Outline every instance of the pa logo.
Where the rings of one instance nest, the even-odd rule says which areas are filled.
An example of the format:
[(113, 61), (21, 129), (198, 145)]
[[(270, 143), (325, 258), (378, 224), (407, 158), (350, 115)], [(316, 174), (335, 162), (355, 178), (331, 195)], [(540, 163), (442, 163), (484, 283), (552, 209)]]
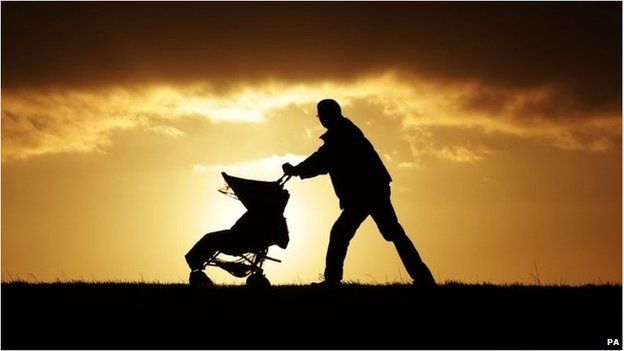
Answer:
[(618, 339), (617, 338), (615, 339), (607, 338), (607, 346), (620, 346), (620, 343)]

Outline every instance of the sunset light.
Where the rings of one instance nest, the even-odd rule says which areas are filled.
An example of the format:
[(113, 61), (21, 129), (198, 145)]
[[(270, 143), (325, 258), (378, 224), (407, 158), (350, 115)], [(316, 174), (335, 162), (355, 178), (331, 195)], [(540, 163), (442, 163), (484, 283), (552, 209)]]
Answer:
[[(228, 5), (169, 8), (164, 2), (149, 10), (134, 4), (102, 6), (95, 10), (87, 4), (76, 4), (74, 17), (44, 4), (2, 6), (13, 16), (3, 17), (2, 152), (2, 280), (52, 281), (62, 279), (186, 282), (188, 271), (183, 255), (207, 232), (230, 228), (244, 211), (242, 204), (217, 192), (224, 184), (221, 172), (252, 179), (276, 181), (282, 174), (282, 163), (298, 164), (324, 144), (318, 137), (325, 132), (316, 115), (316, 102), (331, 97), (342, 105), (344, 115), (358, 125), (377, 150), (392, 177), (392, 200), (401, 223), (438, 281), (533, 283), (532, 272), (538, 267), (543, 282), (571, 284), (621, 282), (621, 91), (618, 35), (608, 36), (612, 20), (595, 21), (569, 6), (554, 20), (538, 11), (527, 29), (519, 14), (504, 7), (497, 21), (481, 14), (412, 3), (378, 10), (377, 3), (353, 8), (352, 12), (331, 11), (331, 5), (286, 5), (284, 12), (256, 4), (230, 12)], [(293, 177), (285, 186), (291, 197), (285, 212), (291, 241), (287, 249), (270, 248), (283, 263), (267, 262), (266, 271), (274, 284), (306, 283), (317, 280), (323, 271), (330, 228), (341, 212), (328, 176), (306, 180)], [(392, 245), (384, 240), (369, 217), (352, 241), (346, 261), (345, 280), (369, 283), (403, 282), (409, 279)], [(238, 284), (242, 282), (220, 270), (208, 270), (216, 282)], [(444, 32), (429, 18), (436, 14), (445, 19)], [(42, 23), (25, 31), (22, 23)], [(50, 12), (67, 19), (58, 24)]]

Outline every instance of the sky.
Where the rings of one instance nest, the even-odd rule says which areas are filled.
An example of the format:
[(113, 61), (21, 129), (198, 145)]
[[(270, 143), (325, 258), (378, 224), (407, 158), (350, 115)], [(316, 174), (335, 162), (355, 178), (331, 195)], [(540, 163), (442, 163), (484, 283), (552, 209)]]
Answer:
[[(621, 3), (300, 3), (2, 3), (2, 8), (2, 174), (2, 280), (56, 281), (60, 280), (185, 282), (188, 272), (183, 256), (205, 233), (230, 228), (245, 210), (242, 204), (216, 191), (225, 185), (220, 172), (253, 179), (274, 180), (280, 177), (282, 162), (298, 163), (323, 144), (314, 105), (323, 98), (335, 98), (374, 145), (392, 175), (392, 199), (400, 221), (438, 281), (568, 284), (622, 282), (622, 176)], [(265, 264), (265, 273), (276, 284), (304, 284), (321, 278), (329, 230), (341, 211), (327, 176), (304, 180), (294, 178), (285, 185), (292, 196), (285, 212), (291, 240), (286, 251), (273, 246), (269, 254), (283, 262)], [(353, 239), (345, 264), (345, 280), (366, 283), (405, 282), (409, 280), (392, 245), (384, 241), (369, 217)], [(210, 267), (207, 272), (218, 283), (239, 284), (243, 281)]]

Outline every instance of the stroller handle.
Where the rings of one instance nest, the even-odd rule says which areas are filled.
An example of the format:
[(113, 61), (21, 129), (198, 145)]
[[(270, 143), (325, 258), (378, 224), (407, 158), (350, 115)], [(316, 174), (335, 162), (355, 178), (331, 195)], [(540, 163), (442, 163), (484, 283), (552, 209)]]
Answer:
[(292, 176), (284, 174), (276, 181), (278, 185), (282, 186), (286, 185), (284, 184), (289, 181)]

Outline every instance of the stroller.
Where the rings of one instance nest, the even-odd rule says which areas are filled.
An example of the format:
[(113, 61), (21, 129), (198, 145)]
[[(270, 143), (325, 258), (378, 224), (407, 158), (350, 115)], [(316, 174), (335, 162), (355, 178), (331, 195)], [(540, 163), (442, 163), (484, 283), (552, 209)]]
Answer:
[[(289, 198), (289, 192), (282, 187), (291, 177), (285, 175), (273, 182), (252, 180), (235, 177), (222, 173), (227, 185), (219, 191), (242, 202), (247, 210), (230, 229), (208, 233), (197, 242), (185, 256), (187, 262), (192, 271), (189, 278), (189, 284), (197, 286), (210, 286), (214, 284), (203, 271), (208, 266), (216, 266), (225, 270), (234, 276), (241, 278), (248, 277), (246, 281), (247, 285), (253, 287), (267, 287), (271, 284), (264, 274), (262, 267), (265, 260), (280, 262), (280, 260), (267, 256), (268, 248), (274, 244), (285, 250), (289, 241), (287, 224), (283, 214)], [(223, 255), (231, 255), (234, 259), (228, 259)]]

